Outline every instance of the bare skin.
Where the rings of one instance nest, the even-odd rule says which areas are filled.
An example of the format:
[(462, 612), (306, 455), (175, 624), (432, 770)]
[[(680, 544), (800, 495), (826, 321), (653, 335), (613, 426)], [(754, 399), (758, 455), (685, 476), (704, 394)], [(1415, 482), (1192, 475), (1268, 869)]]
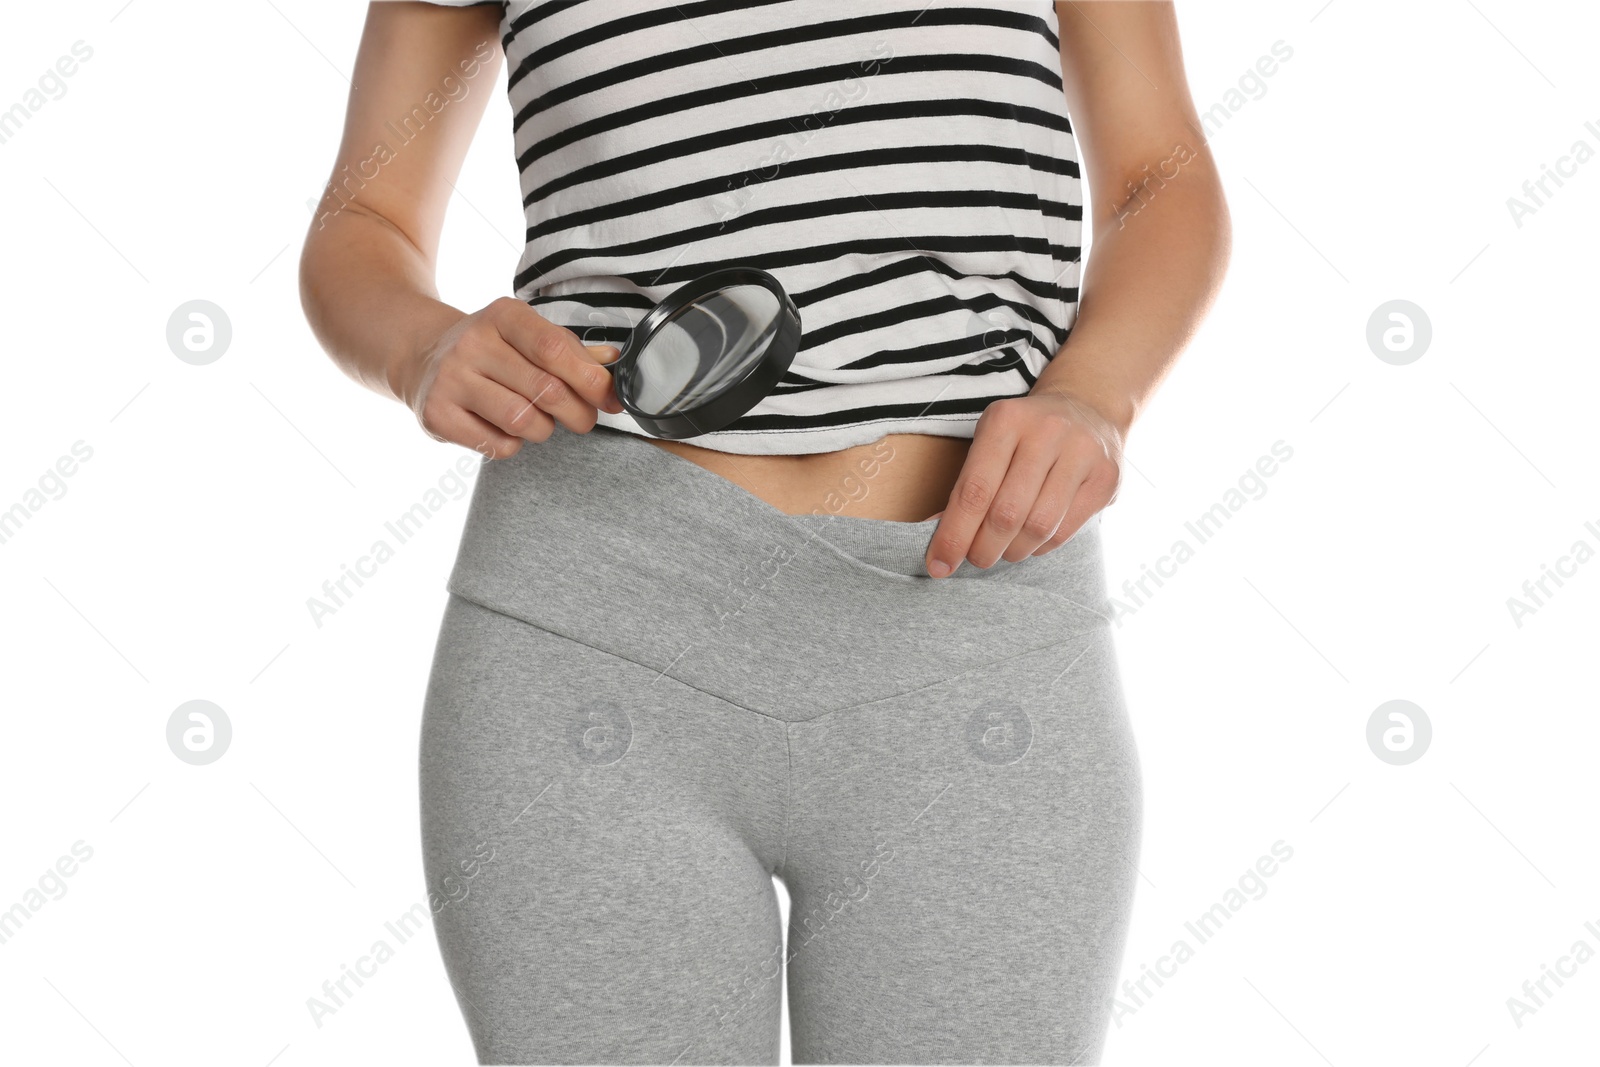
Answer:
[(654, 444), (708, 469), (785, 512), (792, 514), (820, 512), (905, 522), (923, 521), (943, 508), (971, 444), (969, 439), (917, 434), (888, 434), (880, 441), (830, 452), (788, 456), (736, 455), (699, 447), (687, 442), (650, 440)]
[[(1052, 551), (1115, 498), (1127, 432), (1197, 327), (1220, 284), (1230, 249), (1227, 207), (1186, 86), (1175, 18), (1169, 2), (1058, 2), (1065, 100), (1083, 153), (1095, 246), (1084, 266), (1078, 315), (1071, 337), (1028, 394), (990, 403), (969, 439), (903, 433), (844, 450), (804, 455), (736, 455), (681, 442), (645, 440), (721, 476), (787, 514), (826, 512), (906, 523), (941, 517), (926, 556), (929, 574), (941, 578), (965, 561), (982, 568)], [(308, 320), (331, 358), (355, 380), (406, 403), (428, 434), (500, 459), (549, 438), (557, 422), (579, 434), (594, 428), (599, 410), (620, 411), (605, 364), (617, 356), (615, 347), (587, 347), (516, 298), (502, 297), (469, 314), (440, 301), (433, 277), (445, 207), (500, 67), (497, 6), (451, 8), (395, 1), (370, 5), (334, 175), (301, 257), (301, 293)], [(385, 127), (439, 87), (445, 74), (458, 87), (417, 138), (375, 166), (372, 145), (392, 139)], [(861, 479), (862, 462), (880, 460), (871, 479)]]

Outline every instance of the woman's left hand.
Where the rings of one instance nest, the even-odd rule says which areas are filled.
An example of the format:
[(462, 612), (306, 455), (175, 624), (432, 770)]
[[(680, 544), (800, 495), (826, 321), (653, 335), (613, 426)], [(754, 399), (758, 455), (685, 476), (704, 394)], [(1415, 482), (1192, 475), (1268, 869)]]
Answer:
[(1054, 550), (1073, 536), (1088, 519), (1115, 499), (1121, 476), (1124, 433), (1088, 401), (1061, 391), (1049, 390), (991, 402), (978, 419), (969, 452), (943, 511), (924, 563), (930, 576), (940, 578), (953, 573), (963, 559), (983, 569), (1003, 558), (1011, 563)]

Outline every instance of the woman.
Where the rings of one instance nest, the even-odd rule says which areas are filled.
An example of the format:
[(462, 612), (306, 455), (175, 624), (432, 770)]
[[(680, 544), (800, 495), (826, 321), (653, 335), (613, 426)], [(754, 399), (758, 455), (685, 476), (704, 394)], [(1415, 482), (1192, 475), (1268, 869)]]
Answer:
[[(1102, 1048), (1134, 890), (1141, 809), (1138, 765), (1109, 628), (1098, 514), (1116, 495), (1125, 435), (1209, 306), (1228, 257), (1227, 209), (1187, 89), (1170, 4), (853, 0), (849, 5), (741, 0), (372, 4), (333, 180), (301, 260), (304, 307), (320, 341), (350, 376), (409, 405), (428, 434), (483, 453), (424, 705), (421, 758), (424, 857), (439, 944), (482, 1062), (777, 1063), (780, 992), (787, 981), (794, 1062), (1094, 1063)], [(621, 409), (608, 370), (633, 322), (684, 281), (726, 265), (768, 270), (794, 299), (804, 323), (800, 354), (773, 392), (733, 426), (680, 443), (653, 439)], [(433, 270), (445, 206), (505, 54), (528, 231), (513, 290), (470, 314), (438, 301)], [(1079, 293), (1082, 177), (1092, 198), (1094, 246)], [(781, 931), (774, 876), (792, 898), (788, 938)]]

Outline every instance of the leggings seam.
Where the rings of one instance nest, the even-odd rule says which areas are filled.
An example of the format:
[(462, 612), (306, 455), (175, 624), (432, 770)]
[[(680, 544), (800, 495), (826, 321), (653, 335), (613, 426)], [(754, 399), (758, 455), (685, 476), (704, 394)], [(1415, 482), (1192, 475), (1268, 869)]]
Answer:
[[(775, 723), (787, 725), (790, 721), (745, 705), (720, 694), (703, 689), (662, 669), (601, 647), (545, 625), (540, 624), (478, 600), (452, 589), (448, 589), (449, 594), (478, 607), (519, 623), (564, 639), (612, 658), (635, 665), (656, 673), (658, 678), (666, 677), (686, 688), (728, 705), (759, 716)], [(682, 652), (672, 662), (682, 657)]]
[(1001, 664), (1049, 650), (1069, 645), (1081, 638), (1095, 634), (1098, 630), (1092, 629), (1075, 633), (1068, 638), (969, 667), (954, 674), (942, 677), (897, 693), (826, 711), (805, 721), (810, 722), (841, 712), (859, 709), (890, 700), (894, 700), (930, 688), (946, 684), (971, 673), (988, 669)]
[(1104, 628), (1096, 627), (1074, 633), (1065, 639), (971, 666), (953, 674), (941, 677), (909, 689), (838, 708), (829, 709), (804, 719), (787, 719), (750, 707), (720, 694), (703, 689), (679, 677), (634, 659), (614, 652), (476, 600), (449, 589), (450, 594), (485, 610), (591, 649), (601, 654), (657, 673), (657, 677), (666, 677), (686, 688), (728, 705), (761, 717), (784, 727), (787, 752), (789, 742), (788, 729), (794, 722), (813, 722), (836, 713), (866, 707), (950, 682), (965, 675), (1053, 648), (1069, 644), (1080, 638), (1100, 632)]

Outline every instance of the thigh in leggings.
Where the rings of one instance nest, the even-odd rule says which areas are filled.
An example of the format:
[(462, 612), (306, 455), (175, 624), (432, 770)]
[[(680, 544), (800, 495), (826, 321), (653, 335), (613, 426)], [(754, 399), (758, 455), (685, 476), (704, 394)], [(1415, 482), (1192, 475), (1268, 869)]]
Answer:
[[(1100, 1058), (1134, 890), (1140, 822), (1140, 776), (1113, 649), (1096, 520), (1055, 553), (933, 581), (920, 565), (935, 524), (784, 514), (714, 474), (635, 438), (599, 428), (587, 435), (566, 434), (482, 468), (454, 572), (425, 705), (421, 755), (424, 852), (439, 945), (480, 1060), (486, 1063), (777, 1063), (780, 997), (787, 991), (795, 1063), (1094, 1063)], [(793, 906), (784, 932), (772, 879), (782, 878)]]

